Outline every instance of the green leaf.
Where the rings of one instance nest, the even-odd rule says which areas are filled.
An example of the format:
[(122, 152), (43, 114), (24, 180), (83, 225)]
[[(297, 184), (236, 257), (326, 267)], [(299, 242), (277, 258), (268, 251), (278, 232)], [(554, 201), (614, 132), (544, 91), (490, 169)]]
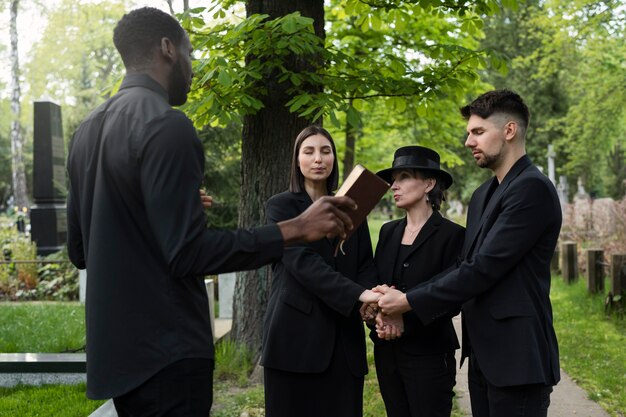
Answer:
[(416, 112), (417, 110), (417, 115), (421, 118), (425, 117), (427, 114), (428, 113), (426, 104), (420, 103), (417, 107)]
[(322, 118), (325, 111), (324, 108), (320, 108), (318, 112), (313, 116), (312, 121), (312, 122), (316, 122), (317, 121), (321, 118)]
[(311, 105), (307, 107), (306, 108), (304, 111), (298, 113), (299, 115), (299, 116), (303, 117), (307, 116), (317, 110), (318, 110), (318, 106), (315, 105)]
[(285, 18), (285, 20), (283, 20), (281, 25), (283, 30), (287, 33), (292, 34), (297, 32), (298, 30), (298, 26), (296, 21), (292, 18)]
[(361, 116), (359, 111), (358, 111), (353, 107), (348, 107), (347, 111), (346, 112), (346, 121), (348, 125), (348, 126), (353, 127), (359, 126), (361, 123)]
[(337, 128), (341, 128), (341, 124), (336, 115), (334, 110), (330, 110), (329, 112), (329, 116), (332, 124)]
[(382, 22), (380, 18), (376, 15), (372, 15), (371, 17), (371, 21), (372, 29), (376, 31), (378, 31), (380, 30), (382, 26)]
[(368, 17), (364, 19), (360, 27), (363, 32), (367, 32), (370, 28), (370, 24), (369, 17)]
[(224, 70), (223, 70), (219, 72), (218, 77), (218, 82), (225, 87), (229, 88), (232, 84), (232, 79), (228, 72)]
[(393, 105), (396, 111), (400, 113), (404, 112), (406, 110), (407, 104), (406, 99), (402, 97), (397, 97), (393, 98)]
[(356, 110), (360, 112), (363, 111), (365, 105), (365, 101), (362, 99), (355, 99), (353, 100), (352, 101), (352, 105)]
[(405, 73), (405, 68), (403, 64), (400, 62), (395, 60), (391, 62), (390, 66), (394, 74), (400, 77), (404, 75)]
[(311, 96), (308, 94), (304, 94), (289, 102), (292, 103), (289, 108), (290, 112), (296, 112), (299, 108), (308, 103), (311, 101)]
[(290, 80), (292, 84), (296, 86), (300, 86), (302, 84), (302, 80), (301, 76), (295, 73), (292, 73), (290, 76)]

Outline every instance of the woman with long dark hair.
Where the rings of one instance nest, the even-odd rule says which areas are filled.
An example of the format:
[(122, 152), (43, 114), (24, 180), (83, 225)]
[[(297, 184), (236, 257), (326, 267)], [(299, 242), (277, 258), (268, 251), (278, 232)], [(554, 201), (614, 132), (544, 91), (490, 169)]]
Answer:
[[(326, 416), (361, 417), (364, 376), (367, 372), (364, 331), (359, 311), (362, 302), (375, 302), (379, 296), (370, 290), (377, 282), (368, 227), (365, 221), (343, 245), (343, 252), (335, 254), (336, 240), (324, 239), (313, 243), (287, 247), (280, 262), (273, 264), (272, 286), (264, 324), (262, 360), (264, 371), (266, 417), (317, 417)], [(301, 213), (317, 199), (330, 194), (337, 188), (338, 178), (337, 156), (334, 141), (326, 130), (318, 126), (308, 126), (298, 136), (294, 144), (289, 191), (274, 195), (267, 203), (267, 217), (269, 222), (278, 222)]]

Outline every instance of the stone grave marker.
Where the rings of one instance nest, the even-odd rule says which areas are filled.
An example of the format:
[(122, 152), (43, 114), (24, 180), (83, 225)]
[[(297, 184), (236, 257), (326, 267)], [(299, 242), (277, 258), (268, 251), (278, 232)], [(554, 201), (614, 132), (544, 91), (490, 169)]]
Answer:
[(219, 310), (218, 314), (220, 318), (225, 318), (229, 319), (232, 318), (233, 311), (232, 307), (236, 277), (236, 273), (232, 273), (220, 274), (218, 277), (218, 288)]
[(65, 156), (62, 127), (61, 107), (54, 103), (42, 101), (34, 103), (33, 192), (34, 203), (31, 209), (31, 239), (36, 242), (38, 255), (46, 255), (61, 250), (66, 241), (67, 235), (67, 224), (65, 206), (65, 199), (67, 192), (67, 187), (65, 165)]

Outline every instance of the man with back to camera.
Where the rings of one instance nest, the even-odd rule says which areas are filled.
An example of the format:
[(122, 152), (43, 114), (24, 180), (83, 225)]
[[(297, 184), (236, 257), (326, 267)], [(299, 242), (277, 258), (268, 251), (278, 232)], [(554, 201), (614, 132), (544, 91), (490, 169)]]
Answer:
[(549, 297), (550, 285), (550, 264), (560, 231), (562, 217), (559, 201), (553, 183), (532, 164), (525, 151), (525, 136), (529, 120), (529, 111), (520, 96), (508, 90), (486, 92), (460, 111), (468, 121), (466, 147), (470, 148), (478, 166), (492, 170), (496, 176), (482, 184), (474, 193), (468, 209), (465, 242), (458, 268), (436, 276), (430, 283), (405, 293), (386, 287), (376, 287), (384, 296), (377, 302), (390, 325), (397, 320), (397, 314), (413, 310), (425, 325), (463, 304), (463, 335), (462, 358), (470, 357), (468, 379), (473, 417), (546, 417), (552, 388), (560, 379), (557, 339), (553, 327), (552, 309)]
[[(181, 112), (171, 108), (186, 101), (193, 75), (191, 65), (192, 46), (185, 31), (173, 17), (157, 9), (147, 7), (132, 11), (120, 19), (114, 31), (114, 42), (126, 67), (126, 75), (118, 93), (90, 114), (78, 128), (72, 140), (67, 164), (70, 182), (67, 206), (68, 224), (68, 252), (73, 265), (90, 270), (86, 306), (87, 352), (87, 396), (94, 399), (112, 398), (119, 416), (208, 416), (212, 401), (212, 379), (214, 355), (206, 292), (202, 276), (223, 272), (255, 268), (280, 259), (284, 245), (298, 241), (315, 241), (327, 236), (343, 235), (353, 224), (341, 208), (354, 209), (354, 202), (348, 198), (330, 197), (319, 200), (297, 218), (251, 230), (219, 231), (207, 230), (199, 194), (204, 170), (203, 150), (191, 121)], [(372, 302), (380, 296), (368, 290), (367, 295)]]

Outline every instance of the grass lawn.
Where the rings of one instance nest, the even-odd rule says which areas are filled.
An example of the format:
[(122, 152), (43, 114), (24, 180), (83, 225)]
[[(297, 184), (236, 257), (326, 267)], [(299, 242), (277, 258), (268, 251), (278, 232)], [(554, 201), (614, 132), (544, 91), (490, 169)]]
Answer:
[[(35, 302), (2, 302), (0, 309), (0, 353), (35, 352), (57, 353), (81, 348), (85, 345), (84, 306), (79, 303)], [(52, 416), (57, 417), (86, 417), (104, 402), (86, 399), (84, 384), (74, 385), (18, 386), (10, 388), (0, 388), (0, 417)]]
[(86, 388), (84, 384), (76, 385), (47, 385), (38, 387), (34, 386), (18, 386), (11, 388), (0, 388), (0, 417), (86, 417), (99, 407), (105, 401), (98, 401), (88, 400), (85, 395)]
[(586, 390), (592, 400), (596, 401), (614, 417), (626, 417), (626, 319), (606, 316), (604, 309), (604, 295), (591, 295), (587, 293), (584, 280), (580, 279), (572, 285), (565, 284), (559, 277), (554, 277), (551, 295), (554, 312), (554, 323), (560, 347), (561, 366), (580, 386)]
[(59, 353), (82, 348), (85, 344), (84, 306), (77, 302), (2, 302), (0, 308), (0, 352), (6, 353), (25, 352), (38, 353), (36, 352)]

